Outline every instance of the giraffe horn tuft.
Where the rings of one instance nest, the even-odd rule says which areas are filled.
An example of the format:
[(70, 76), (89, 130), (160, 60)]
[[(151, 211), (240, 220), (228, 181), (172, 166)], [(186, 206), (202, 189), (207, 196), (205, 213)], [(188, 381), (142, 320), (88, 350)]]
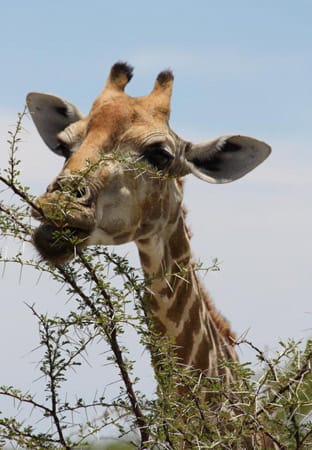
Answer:
[(171, 84), (171, 86), (174, 79), (174, 78), (173, 74), (171, 70), (167, 70), (160, 72), (157, 77), (156, 82), (157, 83), (162, 87), (166, 87), (167, 84)]
[(130, 81), (133, 75), (133, 67), (127, 63), (119, 61), (115, 63), (112, 67), (106, 84), (105, 89), (111, 89), (119, 91), (123, 91), (128, 82)]
[(170, 109), (170, 103), (173, 86), (174, 76), (171, 70), (166, 70), (159, 73), (156, 80), (154, 87), (150, 95), (153, 99), (155, 108), (169, 117)]
[(110, 78), (112, 81), (116, 81), (120, 78), (126, 78), (127, 82), (128, 83), (131, 79), (133, 75), (133, 67), (127, 63), (125, 62), (118, 61), (112, 66), (110, 74)]

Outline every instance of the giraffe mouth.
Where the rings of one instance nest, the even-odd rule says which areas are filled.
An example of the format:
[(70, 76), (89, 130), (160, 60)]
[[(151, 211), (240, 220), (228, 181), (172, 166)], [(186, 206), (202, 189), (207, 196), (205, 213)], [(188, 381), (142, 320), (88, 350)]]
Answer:
[(46, 261), (55, 265), (61, 265), (73, 259), (78, 249), (80, 249), (86, 246), (90, 232), (79, 228), (67, 227), (61, 228), (49, 223), (43, 223), (34, 230), (32, 237), (33, 244), (42, 258)]
[(45, 194), (35, 201), (38, 208), (32, 210), (32, 216), (42, 223), (33, 231), (32, 240), (34, 245), (43, 259), (55, 265), (64, 264), (74, 257), (77, 250), (87, 245), (88, 238), (94, 229), (95, 223), (95, 204), (93, 203), (87, 206), (81, 203), (73, 201), (71, 197), (60, 192), (54, 192)]

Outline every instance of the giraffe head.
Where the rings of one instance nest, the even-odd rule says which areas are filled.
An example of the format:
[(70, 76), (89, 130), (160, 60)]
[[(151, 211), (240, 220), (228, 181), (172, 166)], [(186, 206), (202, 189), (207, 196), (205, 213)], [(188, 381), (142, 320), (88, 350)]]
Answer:
[(46, 193), (37, 199), (38, 210), (33, 215), (43, 223), (34, 231), (33, 242), (43, 258), (53, 263), (63, 263), (74, 255), (73, 237), (81, 247), (94, 244), (118, 244), (145, 239), (175, 223), (181, 208), (182, 194), (180, 178), (190, 173), (210, 183), (225, 183), (240, 178), (266, 159), (271, 150), (267, 144), (249, 137), (237, 135), (223, 136), (209, 142), (196, 144), (185, 141), (176, 135), (169, 127), (170, 101), (174, 77), (170, 71), (163, 71), (158, 75), (153, 89), (149, 95), (136, 98), (128, 96), (123, 90), (132, 77), (132, 67), (124, 63), (116, 63), (111, 70), (103, 91), (94, 102), (88, 115), (83, 117), (75, 106), (63, 99), (49, 94), (31, 93), (27, 95), (27, 105), (40, 135), (51, 150), (65, 158), (65, 163), (60, 173), (48, 187)]

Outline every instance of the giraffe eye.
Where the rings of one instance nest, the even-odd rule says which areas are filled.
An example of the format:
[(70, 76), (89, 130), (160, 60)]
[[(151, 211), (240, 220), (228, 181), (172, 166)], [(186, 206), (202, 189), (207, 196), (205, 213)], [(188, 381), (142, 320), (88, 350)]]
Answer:
[(159, 145), (155, 144), (151, 146), (150, 146), (144, 151), (143, 158), (147, 161), (153, 166), (159, 170), (163, 170), (168, 167), (168, 166), (174, 157), (170, 151)]

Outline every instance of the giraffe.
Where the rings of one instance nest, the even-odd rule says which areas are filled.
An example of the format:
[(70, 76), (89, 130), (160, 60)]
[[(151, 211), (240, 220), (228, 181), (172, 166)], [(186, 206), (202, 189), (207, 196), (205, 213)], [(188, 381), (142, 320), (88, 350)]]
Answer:
[[(146, 296), (149, 316), (159, 334), (170, 337), (174, 342), (179, 363), (203, 372), (210, 376), (224, 376), (228, 383), (231, 379), (231, 370), (222, 368), (223, 360), (238, 361), (234, 346), (235, 336), (227, 320), (219, 313), (197, 277), (190, 244), (190, 237), (183, 205), (183, 178), (190, 173), (209, 183), (227, 183), (242, 177), (261, 163), (269, 156), (271, 149), (266, 143), (247, 136), (226, 135), (204, 143), (194, 143), (183, 140), (169, 126), (170, 103), (173, 84), (173, 73), (167, 69), (158, 75), (152, 90), (148, 95), (135, 98), (125, 93), (125, 87), (132, 77), (133, 69), (128, 63), (119, 62), (113, 65), (103, 90), (94, 102), (88, 115), (84, 117), (72, 103), (54, 95), (32, 92), (27, 95), (27, 104), (32, 118), (43, 140), (51, 150), (65, 158), (65, 163), (60, 173), (47, 188), (47, 192), (36, 200), (44, 216), (32, 213), (42, 222), (34, 232), (33, 241), (40, 255), (53, 264), (62, 264), (74, 257), (74, 249), (68, 243), (56, 240), (54, 231), (60, 228), (68, 228), (80, 238), (78, 246), (82, 248), (91, 245), (118, 245), (133, 241), (137, 247), (143, 271), (148, 281)], [(138, 175), (136, 164), (142, 165)]]

